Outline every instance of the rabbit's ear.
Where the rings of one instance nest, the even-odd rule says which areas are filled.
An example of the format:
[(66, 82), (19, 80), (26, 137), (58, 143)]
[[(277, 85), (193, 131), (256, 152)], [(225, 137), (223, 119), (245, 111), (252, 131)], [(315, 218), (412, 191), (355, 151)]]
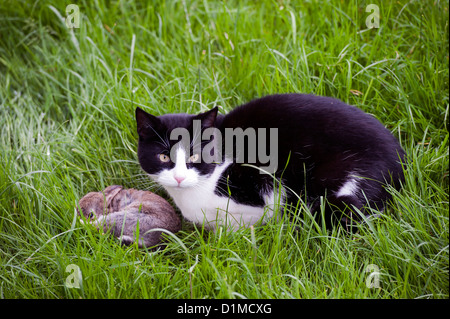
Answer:
[(113, 186), (108, 186), (103, 192), (105, 197), (106, 203), (107, 204), (106, 207), (109, 207), (113, 199), (123, 188), (122, 186), (118, 185), (111, 185)]

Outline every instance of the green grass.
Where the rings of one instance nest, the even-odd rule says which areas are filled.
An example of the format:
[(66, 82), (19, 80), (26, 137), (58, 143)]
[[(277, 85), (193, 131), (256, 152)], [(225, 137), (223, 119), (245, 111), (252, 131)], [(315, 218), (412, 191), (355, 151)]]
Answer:
[[(60, 18), (65, 16), (66, 1), (1, 1), (0, 15), (0, 298), (449, 298), (449, 90), (448, 1), (379, 1), (381, 19), (379, 29), (365, 30), (366, 7), (371, 1), (153, 1), (134, 3), (111, 1), (77, 1), (82, 15), (79, 29), (68, 29)], [(399, 138), (408, 155), (405, 185), (400, 192), (393, 191), (393, 202), (384, 217), (361, 226), (358, 233), (348, 236), (340, 228), (327, 233), (307, 216), (270, 222), (267, 226), (230, 233), (223, 230), (211, 234), (186, 223), (176, 237), (169, 236), (167, 250), (150, 253), (131, 247), (122, 247), (111, 237), (79, 224), (74, 213), (74, 205), (84, 194), (114, 184), (162, 192), (145, 178), (137, 163), (134, 109), (139, 106), (155, 114), (178, 112), (197, 113), (219, 104), (224, 112), (255, 97), (282, 92), (299, 92), (333, 96), (375, 115)], [(83, 278), (80, 288), (67, 288), (65, 284), (70, 263), (79, 266)], [(366, 267), (372, 264), (379, 268), (379, 288), (368, 288)]]

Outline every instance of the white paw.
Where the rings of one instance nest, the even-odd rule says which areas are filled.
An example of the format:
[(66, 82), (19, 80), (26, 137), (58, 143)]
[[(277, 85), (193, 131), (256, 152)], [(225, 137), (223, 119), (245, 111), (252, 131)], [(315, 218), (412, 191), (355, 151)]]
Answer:
[(129, 236), (123, 235), (118, 238), (122, 244), (126, 245), (130, 245), (132, 244), (134, 240), (133, 238)]

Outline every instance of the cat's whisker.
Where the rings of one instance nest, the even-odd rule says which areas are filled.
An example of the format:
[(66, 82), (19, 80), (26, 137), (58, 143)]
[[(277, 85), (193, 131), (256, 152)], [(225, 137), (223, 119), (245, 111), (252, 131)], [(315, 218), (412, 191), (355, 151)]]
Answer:
[(162, 145), (168, 148), (170, 148), (169, 142), (168, 144), (167, 142), (167, 138), (165, 139), (163, 139), (157, 131), (151, 126), (150, 125), (151, 130), (157, 135), (162, 142), (163, 143)]
[(195, 130), (194, 133), (194, 135), (190, 144), (191, 147), (194, 147), (197, 143), (198, 145), (198, 141), (201, 136), (201, 130)]
[[(398, 189), (404, 178), (401, 162), (404, 161), (405, 153), (393, 136), (378, 120), (354, 107), (332, 98), (300, 94), (266, 96), (242, 106), (225, 115), (217, 114), (217, 108), (194, 117), (186, 114), (160, 116), (158, 125), (149, 126), (142, 114), (137, 118), (138, 131), (153, 137), (151, 142), (141, 143), (138, 150), (142, 167), (155, 174), (137, 174), (131, 178), (143, 187), (166, 190), (187, 219), (196, 222), (215, 221), (218, 210), (226, 211), (231, 200), (233, 209), (230, 213), (237, 223), (243, 222), (251, 225), (266, 213), (260, 202), (273, 205), (279, 189), (283, 191), (283, 202), (287, 205), (295, 204), (301, 196), (316, 211), (316, 204), (324, 198), (333, 206), (344, 211), (354, 207), (363, 211), (367, 201), (381, 208), (390, 197), (381, 184), (390, 176), (390, 184)], [(186, 129), (191, 136), (189, 140), (183, 141), (197, 152), (197, 147), (202, 150), (211, 142), (202, 140), (202, 132), (193, 120), (199, 117), (207, 123), (214, 123), (219, 132), (231, 129), (234, 136), (230, 142), (238, 145), (222, 145), (221, 154), (228, 150), (233, 150), (233, 161), (218, 165), (204, 163), (187, 164), (180, 160), (173, 162), (155, 159), (164, 149), (169, 150), (172, 142), (169, 137), (174, 128)], [(258, 171), (257, 166), (264, 170), (263, 159), (268, 157), (272, 165), (273, 154), (276, 158), (275, 164), (281, 165), (272, 178)], [(181, 148), (176, 150), (177, 159), (189, 158), (188, 150)], [(272, 148), (272, 129), (276, 130), (276, 148)], [(259, 130), (270, 130), (270, 139), (262, 140), (266, 134)], [(252, 150), (255, 142), (258, 147), (258, 154), (251, 154)], [(327, 219), (335, 209), (326, 209)], [(242, 162), (249, 165), (229, 165)], [(237, 142), (244, 139), (244, 147)], [(166, 185), (178, 185), (182, 188), (170, 187)], [(194, 123), (194, 130), (188, 130)], [(263, 151), (263, 144), (269, 147)], [(155, 181), (161, 181), (165, 187)], [(256, 170), (249, 169), (252, 165)]]

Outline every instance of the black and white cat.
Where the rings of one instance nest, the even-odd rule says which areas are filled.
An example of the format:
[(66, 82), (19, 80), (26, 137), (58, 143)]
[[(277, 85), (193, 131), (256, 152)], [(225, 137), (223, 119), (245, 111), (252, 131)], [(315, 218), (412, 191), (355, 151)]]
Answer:
[[(296, 206), (299, 198), (305, 199), (312, 212), (318, 211), (320, 207), (320, 197), (327, 197), (326, 220), (327, 226), (334, 220), (347, 224), (352, 220), (361, 219), (353, 212), (355, 208), (368, 215), (367, 205), (382, 211), (390, 195), (385, 188), (388, 183), (398, 189), (404, 179), (402, 165), (405, 159), (405, 153), (396, 139), (377, 119), (355, 107), (333, 98), (299, 94), (279, 94), (257, 99), (236, 108), (226, 115), (218, 114), (218, 108), (197, 115), (181, 114), (151, 115), (140, 109), (136, 109), (137, 130), (139, 135), (138, 156), (141, 167), (153, 179), (165, 188), (186, 219), (212, 229), (221, 224), (235, 229), (249, 226), (272, 217), (279, 204)], [(181, 128), (189, 133), (189, 143), (181, 143), (182, 138), (173, 138), (173, 133)], [(213, 156), (216, 160), (202, 160), (202, 156)], [(269, 149), (272, 163), (267, 167)], [(237, 145), (229, 146), (230, 141)]]

